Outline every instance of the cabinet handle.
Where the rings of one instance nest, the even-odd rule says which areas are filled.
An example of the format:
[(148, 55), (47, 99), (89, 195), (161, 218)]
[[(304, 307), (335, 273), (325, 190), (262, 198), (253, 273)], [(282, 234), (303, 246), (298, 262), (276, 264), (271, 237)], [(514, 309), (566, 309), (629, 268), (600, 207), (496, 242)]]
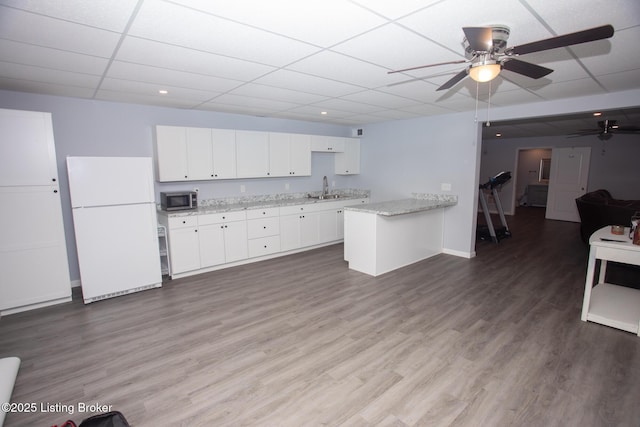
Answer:
[(228, 228), (226, 224), (224, 227), (225, 229)]
[(57, 190), (52, 191), (55, 193), (56, 193), (59, 191)]
[(264, 245), (264, 248), (267, 248), (267, 245)]
[(186, 224), (186, 220), (183, 220), (182, 223), (185, 224)]
[(195, 231), (197, 234), (198, 230), (197, 229), (193, 231)]
[(52, 181), (55, 182), (56, 182), (56, 178), (52, 178)]
[(268, 227), (264, 226), (263, 225), (263, 229), (266, 229)]
[(188, 176), (186, 175), (183, 177), (188, 178)]

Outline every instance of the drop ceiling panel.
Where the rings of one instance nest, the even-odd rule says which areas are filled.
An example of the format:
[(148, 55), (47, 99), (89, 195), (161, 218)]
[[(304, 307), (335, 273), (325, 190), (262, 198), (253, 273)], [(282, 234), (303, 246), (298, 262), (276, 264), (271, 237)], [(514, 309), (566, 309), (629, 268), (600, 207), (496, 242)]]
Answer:
[(353, 3), (357, 4), (364, 8), (379, 14), (391, 20), (397, 19), (422, 9), (442, 0), (405, 0), (399, 1), (377, 0), (353, 0)]
[[(356, 37), (333, 47), (332, 50), (350, 56), (361, 59), (385, 67), (390, 70), (407, 68), (423, 64), (456, 60), (461, 59), (457, 55), (446, 49), (413, 32), (394, 24), (389, 24), (375, 30)], [(428, 57), (425, 52), (429, 52)]]
[(102, 75), (108, 64), (108, 59), (94, 56), (84, 55), (39, 46), (0, 39), (0, 49), (2, 61), (25, 65), (30, 65), (42, 68), (46, 68), (98, 75)]
[(379, 111), (384, 108), (378, 106), (366, 104), (359, 102), (351, 101), (343, 98), (339, 99), (335, 98), (311, 104), (314, 106), (330, 111), (338, 110), (352, 113), (353, 114), (358, 114), (369, 113)]
[[(148, 96), (155, 98), (165, 96), (158, 93), (158, 84), (137, 81), (109, 78), (105, 78), (101, 85), (101, 90), (116, 92), (122, 92), (130, 94), (136, 94)], [(183, 99), (190, 102), (193, 106), (220, 95), (219, 92), (208, 91), (188, 88), (164, 85), (162, 88), (167, 90), (171, 98), (176, 99)]]
[[(572, 48), (580, 57), (583, 63), (595, 74), (600, 75), (632, 70), (637, 70), (639, 80), (640, 78), (640, 55), (631, 53), (628, 47), (640, 42), (640, 26), (619, 31), (615, 33), (614, 38), (606, 41), (599, 41), (592, 44), (593, 46), (583, 45)], [(596, 48), (602, 45), (608, 46), (610, 48), (600, 56), (591, 55), (589, 48), (592, 47)]]
[(324, 51), (287, 67), (292, 70), (327, 78), (367, 88), (374, 88), (388, 84), (391, 79), (386, 75), (387, 69), (337, 53), (328, 51)]
[(307, 74), (284, 69), (280, 69), (254, 80), (255, 83), (294, 90), (314, 94), (318, 94), (333, 97), (337, 97), (364, 90), (358, 86)]
[(217, 97), (207, 104), (220, 104), (233, 106), (246, 107), (251, 108), (253, 112), (258, 109), (262, 109), (266, 112), (279, 111), (290, 109), (298, 106), (298, 104), (291, 102), (282, 101), (251, 97), (229, 94), (224, 94)]
[(123, 80), (131, 80), (141, 82), (153, 83), (156, 91), (170, 87), (180, 87), (197, 89), (210, 91), (219, 93), (228, 91), (240, 85), (239, 81), (201, 74), (180, 71), (118, 61), (114, 61), (109, 68), (108, 77)]
[(161, 43), (127, 36), (118, 52), (116, 59), (121, 61), (141, 64), (181, 71), (238, 80), (239, 81), (252, 80), (274, 70), (276, 68), (264, 65), (177, 46), (168, 45)]
[(569, 81), (555, 84), (551, 84), (541, 87), (531, 88), (531, 90), (545, 99), (550, 100), (575, 97), (596, 94), (601, 94), (605, 91), (592, 79), (580, 79), (582, 80)]
[(559, 34), (577, 31), (616, 22), (616, 27), (620, 29), (638, 25), (638, 17), (640, 17), (640, 3), (636, 0), (618, 0), (606, 2), (597, 2), (593, 1), (585, 2), (550, 2), (546, 0), (526, 0), (541, 18), (546, 22)]
[(0, 39), (4, 39), (74, 52), (109, 58), (112, 54), (120, 37), (118, 33), (99, 29), (43, 16), (6, 7), (0, 7)]
[(54, 84), (55, 85), (73, 86), (87, 88), (95, 88), (100, 80), (100, 76), (70, 72), (71, 71), (56, 70), (4, 62), (0, 62), (0, 75), (13, 79)]
[(342, 99), (354, 102), (365, 103), (378, 107), (378, 111), (382, 108), (386, 108), (395, 109), (413, 106), (421, 103), (413, 99), (379, 91), (367, 91), (353, 94), (342, 97)]
[[(633, 70), (631, 71), (603, 75), (598, 77), (598, 81), (609, 91), (620, 91), (635, 88), (640, 88), (640, 70)], [(640, 126), (640, 120), (637, 125)]]
[(94, 89), (75, 86), (62, 85), (49, 82), (44, 82), (25, 80), (19, 78), (15, 79), (6, 77), (0, 77), (0, 87), (11, 87), (13, 91), (33, 93), (45, 93), (49, 95), (82, 98), (92, 98), (94, 94)]
[(320, 102), (327, 99), (329, 97), (320, 95), (280, 88), (271, 86), (250, 83), (239, 87), (231, 92), (235, 95), (246, 96), (290, 102), (301, 104)]
[(386, 20), (375, 14), (344, 0), (301, 1), (295, 0), (261, 1), (243, 0), (225, 1), (195, 0), (178, 0), (177, 2), (236, 22), (243, 23), (294, 39), (303, 41), (317, 46), (328, 47), (378, 26), (384, 24)]
[(64, 20), (113, 31), (123, 31), (138, 2), (137, 0), (93, 0), (89, 1), (83, 0), (45, 1), (5, 0), (1, 0), (0, 4), (9, 6), (42, 15), (45, 15)]
[(139, 104), (146, 104), (150, 105), (175, 108), (192, 109), (197, 107), (192, 100), (179, 98), (175, 98), (170, 96), (150, 95), (139, 93), (124, 92), (122, 91), (100, 90), (95, 97), (101, 100), (117, 102), (123, 102), (117, 100), (126, 99), (124, 102)]
[[(144, 4), (129, 32), (131, 35), (198, 50), (261, 63), (276, 66), (282, 66), (318, 51), (317, 47), (278, 35), (207, 14), (200, 13), (191, 9), (163, 2), (153, 2)], [(183, 22), (189, 24), (182, 26), (174, 23)]]

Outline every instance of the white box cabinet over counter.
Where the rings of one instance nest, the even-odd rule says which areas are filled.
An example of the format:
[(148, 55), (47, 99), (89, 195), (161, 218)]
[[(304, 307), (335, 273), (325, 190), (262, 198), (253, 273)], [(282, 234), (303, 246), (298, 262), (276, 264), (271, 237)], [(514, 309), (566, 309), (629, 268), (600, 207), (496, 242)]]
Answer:
[(349, 264), (349, 268), (374, 276), (380, 275), (438, 254), (442, 252), (444, 207), (455, 205), (455, 200), (443, 200), (436, 198), (426, 200), (414, 198), (371, 204), (363, 206), (345, 208), (345, 232), (344, 258)]

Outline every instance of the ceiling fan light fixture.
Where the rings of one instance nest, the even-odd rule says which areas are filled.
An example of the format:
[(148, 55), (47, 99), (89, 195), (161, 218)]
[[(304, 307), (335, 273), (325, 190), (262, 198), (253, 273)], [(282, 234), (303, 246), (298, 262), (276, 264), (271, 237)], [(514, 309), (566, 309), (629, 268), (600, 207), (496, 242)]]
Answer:
[(491, 60), (484, 60), (476, 64), (473, 64), (469, 70), (469, 76), (474, 80), (481, 83), (488, 82), (496, 78), (499, 74), (501, 70), (501, 65), (495, 61)]

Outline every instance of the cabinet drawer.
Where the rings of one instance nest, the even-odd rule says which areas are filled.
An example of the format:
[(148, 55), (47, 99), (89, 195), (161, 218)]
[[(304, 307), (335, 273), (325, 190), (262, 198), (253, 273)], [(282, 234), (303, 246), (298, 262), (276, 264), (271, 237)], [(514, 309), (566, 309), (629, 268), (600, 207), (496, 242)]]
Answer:
[(279, 214), (279, 210), (278, 206), (273, 208), (255, 209), (251, 209), (246, 212), (247, 219), (251, 220), (252, 219), (272, 217), (277, 217)]
[(319, 211), (326, 210), (325, 205), (326, 202), (318, 202), (316, 203), (309, 203), (301, 205), (286, 206), (280, 208), (280, 215), (290, 215), (300, 213), (318, 212)]
[(198, 215), (187, 215), (189, 216), (169, 217), (168, 222), (169, 229), (175, 229), (189, 227), (196, 227), (198, 224)]
[(213, 213), (207, 214), (202, 214), (198, 215), (198, 225), (206, 225), (219, 223), (231, 221), (239, 221), (246, 220), (246, 211), (234, 211), (232, 212)]
[(248, 241), (248, 247), (249, 257), (256, 257), (270, 254), (275, 253), (280, 251), (280, 236), (270, 236), (256, 239), (252, 239)]
[(280, 231), (279, 224), (279, 217), (271, 217), (267, 218), (255, 219), (247, 221), (248, 227), (248, 238), (251, 239), (264, 237), (269, 236), (279, 235)]

